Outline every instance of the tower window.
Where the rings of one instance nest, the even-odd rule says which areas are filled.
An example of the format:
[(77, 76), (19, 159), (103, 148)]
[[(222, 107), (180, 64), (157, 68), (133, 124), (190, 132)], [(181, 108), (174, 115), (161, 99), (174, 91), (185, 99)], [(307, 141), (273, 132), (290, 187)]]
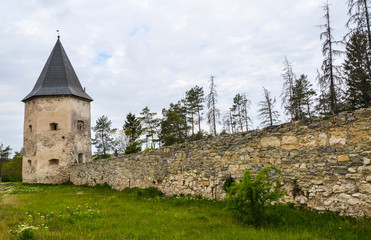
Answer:
[(55, 131), (58, 129), (58, 124), (56, 123), (50, 123), (50, 130)]
[(28, 131), (31, 132), (32, 132), (32, 125), (29, 125), (28, 127)]
[(49, 161), (49, 165), (59, 165), (59, 159), (50, 159)]
[(32, 161), (30, 160), (27, 161), (29, 166), (33, 165), (32, 164)]
[(78, 120), (77, 123), (77, 127), (78, 131), (84, 131), (84, 121), (80, 120)]
[(83, 153), (79, 153), (78, 156), (78, 163), (83, 163)]

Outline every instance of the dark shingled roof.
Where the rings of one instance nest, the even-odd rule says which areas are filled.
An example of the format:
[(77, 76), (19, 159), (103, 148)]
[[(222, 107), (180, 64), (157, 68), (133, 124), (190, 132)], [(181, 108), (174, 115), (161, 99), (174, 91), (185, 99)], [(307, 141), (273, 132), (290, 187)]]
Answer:
[(58, 39), (43, 69), (33, 89), (22, 101), (24, 102), (36, 97), (43, 96), (56, 96), (65, 95), (73, 96), (89, 101), (93, 101), (93, 99), (84, 91), (68, 57), (58, 37)]

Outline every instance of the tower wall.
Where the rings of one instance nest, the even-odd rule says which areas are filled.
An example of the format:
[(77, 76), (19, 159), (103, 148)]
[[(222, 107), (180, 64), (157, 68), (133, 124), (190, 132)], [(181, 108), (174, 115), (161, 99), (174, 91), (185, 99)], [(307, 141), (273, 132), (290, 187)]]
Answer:
[(69, 96), (43, 96), (29, 100), (25, 102), (24, 137), (24, 146), (23, 167), (22, 171), (23, 177), (23, 182), (30, 183), (46, 183), (57, 184), (69, 181), (69, 169), (72, 164), (78, 162), (86, 162), (91, 161), (91, 135), (90, 102)]

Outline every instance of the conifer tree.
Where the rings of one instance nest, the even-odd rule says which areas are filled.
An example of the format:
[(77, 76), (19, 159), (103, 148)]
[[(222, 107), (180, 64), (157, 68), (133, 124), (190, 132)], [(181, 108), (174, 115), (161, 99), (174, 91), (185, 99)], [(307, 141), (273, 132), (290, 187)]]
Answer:
[(198, 124), (199, 129), (198, 132), (201, 133), (201, 110), (203, 110), (204, 95), (203, 88), (196, 85), (195, 87), (186, 92), (185, 101), (185, 105), (187, 109), (187, 113), (190, 115), (191, 127), (192, 135), (192, 139), (194, 138), (195, 130), (195, 123), (199, 123)]
[(135, 115), (135, 114), (130, 113), (126, 115), (126, 120), (124, 124), (123, 129), (125, 132), (125, 134), (128, 138), (128, 146), (126, 147), (125, 154), (137, 153), (141, 151), (141, 141), (138, 140), (143, 132), (143, 131), (140, 119), (138, 119)]
[(183, 102), (179, 100), (177, 104), (170, 103), (169, 109), (163, 109), (162, 112), (163, 118), (161, 122), (161, 129), (159, 138), (161, 142), (164, 146), (167, 146), (178, 143), (184, 143), (187, 138), (187, 132), (189, 128), (187, 125), (186, 114), (186, 109), (182, 103)]
[(371, 50), (371, 38), (370, 19), (370, 15), (369, 6), (371, 5), (370, 0), (348, 0), (348, 12), (349, 18), (347, 24), (346, 24), (348, 28), (351, 28), (351, 24), (355, 24), (355, 28), (351, 31), (351, 35), (354, 32), (363, 32), (367, 35), (366, 39), (368, 48), (368, 55), (370, 58)]
[(258, 118), (262, 119), (261, 125), (264, 126), (272, 126), (279, 123), (279, 118), (278, 120), (279, 115), (278, 111), (274, 110), (274, 106), (276, 102), (276, 98), (272, 99), (271, 94), (267, 89), (263, 87), (264, 93), (264, 100), (259, 102), (259, 104), (257, 104), (261, 107), (258, 109), (259, 115), (258, 113)]
[(292, 101), (294, 112), (294, 119), (292, 120), (301, 120), (305, 118), (311, 118), (312, 116), (312, 111), (313, 97), (316, 93), (313, 89), (311, 84), (308, 80), (306, 75), (302, 74), (300, 78), (296, 79), (294, 84)]
[(347, 87), (345, 99), (346, 104), (348, 109), (366, 108), (371, 106), (371, 85), (369, 69), (369, 64), (367, 50), (367, 39), (366, 35), (362, 32), (356, 30), (351, 36), (346, 46), (346, 53), (345, 60), (343, 66), (344, 73), (345, 77), (345, 82)]
[(108, 153), (113, 149), (115, 144), (114, 140), (112, 136), (117, 130), (116, 128), (112, 128), (112, 124), (111, 120), (108, 119), (108, 117), (103, 115), (97, 119), (96, 124), (92, 129), (95, 133), (95, 138), (93, 139), (93, 143), (95, 146), (97, 150), (97, 154), (103, 156), (101, 157), (106, 158)]
[(2, 142), (0, 145), (0, 183), (2, 180), (2, 163), (7, 160), (8, 160), (11, 150), (12, 150), (9, 145), (5, 147)]
[(230, 121), (231, 126), (236, 132), (240, 131), (244, 131), (244, 125), (247, 132), (248, 130), (248, 122), (251, 121), (250, 116), (249, 118), (247, 109), (250, 107), (251, 101), (247, 98), (247, 94), (245, 93), (241, 94), (239, 93), (234, 97), (232, 106), (230, 109), (230, 116), (231, 114)]
[(143, 130), (142, 128), (144, 135), (145, 133), (147, 149), (148, 148), (150, 148), (154, 149), (155, 147), (155, 141), (156, 143), (155, 135), (157, 134), (159, 125), (159, 119), (154, 118), (154, 116), (158, 114), (154, 112), (150, 112), (150, 110), (147, 106), (144, 108), (140, 114), (142, 116), (139, 118), (142, 124)]

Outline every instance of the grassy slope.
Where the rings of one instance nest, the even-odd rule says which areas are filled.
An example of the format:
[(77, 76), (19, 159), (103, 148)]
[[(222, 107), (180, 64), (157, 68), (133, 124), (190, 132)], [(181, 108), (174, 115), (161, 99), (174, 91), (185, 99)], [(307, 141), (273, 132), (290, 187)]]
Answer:
[(103, 187), (87, 187), (64, 185), (60, 186), (40, 185), (21, 185), (10, 190), (6, 193), (0, 193), (0, 239), (10, 239), (10, 230), (16, 231), (20, 223), (38, 227), (35, 239), (367, 239), (371, 234), (371, 219), (356, 220), (351, 218), (336, 217), (331, 214), (315, 214), (310, 212), (287, 209), (282, 218), (284, 222), (278, 226), (273, 226), (262, 228), (256, 228), (237, 223), (225, 209), (225, 203), (216, 201), (181, 198), (162, 199), (139, 196), (136, 191), (130, 190), (119, 192)]

